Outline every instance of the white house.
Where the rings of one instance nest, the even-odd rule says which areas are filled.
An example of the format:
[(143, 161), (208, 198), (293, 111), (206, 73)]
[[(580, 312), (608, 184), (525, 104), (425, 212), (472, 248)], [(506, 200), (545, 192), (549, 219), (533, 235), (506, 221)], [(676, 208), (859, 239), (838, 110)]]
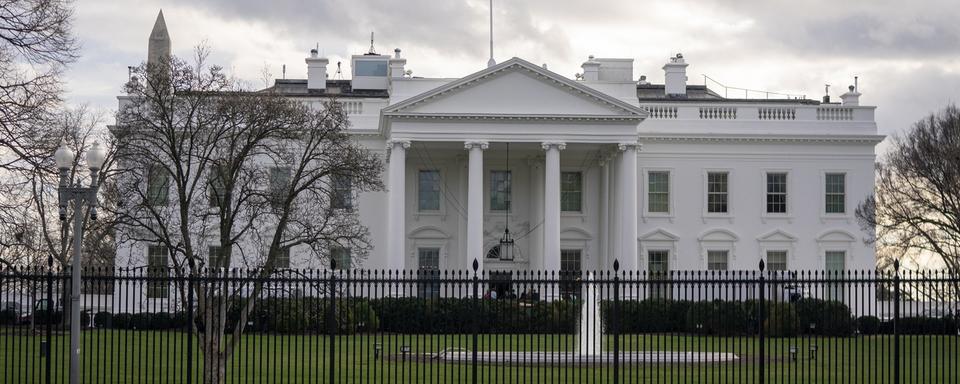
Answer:
[[(372, 236), (375, 248), (366, 259), (351, 262), (354, 269), (468, 269), (475, 259), (485, 271), (610, 269), (617, 258), (622, 269), (642, 271), (732, 269), (754, 270), (763, 259), (772, 270), (873, 269), (875, 254), (853, 216), (858, 203), (873, 193), (875, 145), (881, 141), (874, 118), (875, 107), (859, 105), (859, 93), (853, 88), (836, 102), (795, 99), (728, 99), (702, 86), (688, 84), (685, 59), (679, 53), (664, 64), (664, 85), (634, 80), (633, 59), (590, 58), (582, 64), (583, 74), (572, 79), (516, 57), (457, 78), (411, 78), (399, 49), (392, 55), (365, 54), (352, 56), (349, 80), (330, 80), (328, 61), (314, 50), (306, 60), (308, 78), (275, 80), (274, 91), (316, 106), (334, 96), (347, 108), (357, 140), (387, 158), (386, 192), (361, 194), (352, 201)], [(129, 267), (148, 259), (146, 246), (125, 244), (118, 252), (118, 267)], [(169, 51), (169, 40), (159, 18), (154, 48)], [(293, 251), (290, 267), (318, 266)], [(507, 228), (515, 242), (511, 250), (499, 245)]]

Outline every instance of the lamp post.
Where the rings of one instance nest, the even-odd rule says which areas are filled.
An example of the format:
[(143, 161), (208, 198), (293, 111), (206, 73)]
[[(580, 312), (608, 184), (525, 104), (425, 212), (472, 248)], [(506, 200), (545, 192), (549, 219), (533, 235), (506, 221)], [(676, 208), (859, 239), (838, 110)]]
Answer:
[(91, 181), (89, 187), (81, 187), (79, 183), (70, 181), (69, 172), (73, 165), (75, 158), (74, 152), (66, 146), (64, 141), (54, 154), (56, 165), (59, 171), (59, 216), (61, 221), (65, 222), (67, 218), (67, 207), (72, 200), (74, 207), (73, 255), (71, 270), (71, 312), (70, 316), (71, 334), (70, 359), (70, 384), (79, 384), (80, 370), (79, 360), (80, 346), (81, 253), (83, 217), (81, 213), (84, 203), (90, 207), (90, 216), (92, 220), (96, 220), (97, 194), (98, 186), (98, 173), (104, 162), (106, 153), (97, 141), (86, 154), (86, 160), (90, 173)]

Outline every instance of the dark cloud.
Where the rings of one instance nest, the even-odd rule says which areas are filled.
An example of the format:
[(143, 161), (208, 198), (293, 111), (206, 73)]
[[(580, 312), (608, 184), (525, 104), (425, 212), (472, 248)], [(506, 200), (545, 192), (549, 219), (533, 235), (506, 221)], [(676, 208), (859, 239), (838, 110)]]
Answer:
[[(488, 54), (485, 50), (477, 50), (488, 40), (488, 7), (485, 1), (438, 1), (434, 0), (368, 1), (335, 0), (331, 1), (304, 1), (220, 0), (204, 1), (176, 0), (180, 4), (195, 7), (222, 18), (261, 22), (278, 31), (277, 35), (308, 42), (315, 41), (324, 49), (338, 48), (325, 45), (329, 40), (365, 42), (371, 31), (376, 32), (380, 52), (389, 52), (391, 47), (424, 47), (450, 55), (474, 58), (479, 62)], [(495, 7), (497, 36), (521, 44), (563, 55), (570, 51), (566, 39), (554, 29), (544, 30), (536, 26), (528, 8), (521, 6)]]

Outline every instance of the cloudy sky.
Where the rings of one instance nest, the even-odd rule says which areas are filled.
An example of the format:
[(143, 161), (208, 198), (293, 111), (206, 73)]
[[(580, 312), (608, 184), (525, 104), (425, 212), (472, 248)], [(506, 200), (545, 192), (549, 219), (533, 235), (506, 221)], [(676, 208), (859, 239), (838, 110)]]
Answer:
[[(826, 83), (834, 85), (831, 94), (837, 95), (859, 75), (863, 104), (878, 105), (877, 118), (881, 134), (893, 133), (947, 103), (960, 100), (960, 15), (960, 7), (955, 0), (791, 0), (494, 0), (495, 58), (501, 61), (513, 56), (548, 65), (550, 69), (572, 78), (587, 56), (635, 58), (635, 78), (645, 73), (652, 82), (663, 82), (662, 65), (671, 54), (682, 52), (690, 65), (688, 75), (692, 84), (701, 84), (704, 74), (729, 86), (801, 94), (818, 100)], [(158, 11), (163, 8), (176, 55), (187, 56), (197, 44), (204, 43), (213, 50), (212, 60), (254, 85), (262, 85), (264, 68), (278, 78), (285, 63), (288, 78), (306, 78), (304, 59), (310, 49), (319, 45), (321, 54), (347, 65), (349, 55), (367, 52), (370, 32), (376, 32), (376, 50), (386, 54), (400, 47), (416, 77), (459, 77), (484, 68), (488, 52), (488, 0), (130, 0), (77, 0), (75, 29), (83, 45), (81, 58), (68, 73), (69, 101), (107, 109), (115, 109), (115, 100), (130, 66), (145, 60), (148, 36)]]

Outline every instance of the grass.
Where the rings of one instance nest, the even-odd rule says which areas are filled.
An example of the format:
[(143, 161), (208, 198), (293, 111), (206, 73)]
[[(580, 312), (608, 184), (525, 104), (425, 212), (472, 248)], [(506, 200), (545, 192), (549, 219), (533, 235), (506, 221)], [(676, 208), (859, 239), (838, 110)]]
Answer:
[[(768, 339), (765, 345), (767, 360), (765, 366), (768, 383), (892, 383), (893, 361), (892, 336), (863, 336), (847, 338), (794, 338)], [(336, 337), (335, 374), (337, 383), (432, 383), (469, 382), (473, 373), (470, 365), (398, 358), (400, 346), (410, 346), (411, 354), (432, 353), (448, 348), (472, 349), (471, 335), (377, 335), (342, 335)], [(82, 346), (83, 382), (150, 383), (186, 383), (187, 345), (193, 345), (192, 363), (196, 384), (202, 364), (195, 341), (181, 332), (90, 330), (84, 332)], [(621, 368), (622, 382), (756, 383), (760, 368), (758, 339), (676, 335), (623, 335), (620, 349), (627, 351), (695, 351), (733, 352), (742, 358), (737, 362), (711, 364), (669, 364), (661, 362), (625, 365)], [(329, 371), (329, 340), (323, 335), (251, 335), (243, 336), (241, 345), (226, 366), (227, 383), (306, 383), (325, 382)], [(901, 383), (947, 383), (960, 381), (960, 339), (956, 336), (901, 336)], [(589, 366), (572, 359), (563, 366), (520, 366), (512, 364), (481, 365), (477, 371), (479, 382), (541, 383), (606, 383), (612, 381), (612, 366)], [(0, 383), (42, 383), (45, 359), (39, 357), (41, 336), (17, 333), (0, 334)], [(575, 335), (480, 335), (477, 346), (480, 351), (575, 351), (577, 343)], [(54, 382), (66, 382), (68, 335), (58, 333), (53, 340), (53, 364)], [(375, 344), (381, 344), (389, 358), (374, 359)], [(797, 347), (800, 356), (794, 363), (789, 352), (791, 346)], [(604, 350), (612, 350), (612, 342), (608, 336), (604, 343)], [(818, 348), (814, 360), (808, 357), (813, 344)]]

